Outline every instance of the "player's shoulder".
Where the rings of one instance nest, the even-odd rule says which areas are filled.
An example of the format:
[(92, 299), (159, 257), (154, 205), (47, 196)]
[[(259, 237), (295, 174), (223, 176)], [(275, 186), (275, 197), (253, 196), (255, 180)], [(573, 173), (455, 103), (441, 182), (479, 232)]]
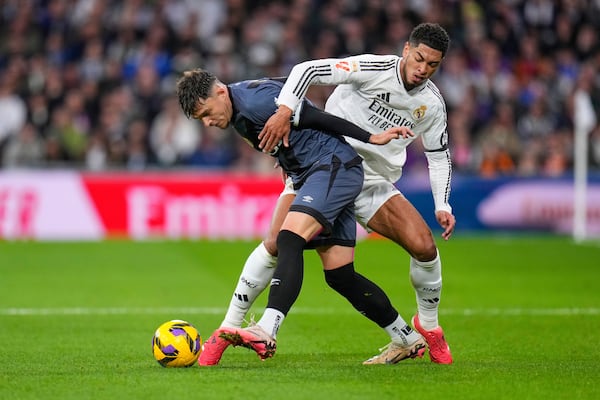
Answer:
[(354, 56), (349, 56), (349, 58), (353, 58), (369, 60), (399, 60), (401, 57), (397, 55), (391, 54), (382, 54), (366, 53), (362, 53), (364, 54), (352, 55)]
[(268, 87), (279, 88), (279, 89), (283, 86), (283, 82), (281, 80), (268, 78), (261, 78), (257, 79), (253, 79), (241, 81), (230, 85), (232, 87), (237, 87), (243, 89), (255, 90), (264, 88)]
[(266, 78), (262, 79), (246, 80), (237, 82), (228, 85), (231, 95), (238, 110), (242, 112), (252, 110), (255, 112), (260, 109), (269, 109), (274, 106), (275, 101), (281, 90), (282, 83), (277, 81)]
[(245, 80), (228, 85), (231, 91), (235, 93), (239, 96), (247, 99), (247, 101), (257, 102), (265, 96), (270, 97), (277, 96), (281, 90), (283, 83), (279, 81), (266, 78), (260, 78), (262, 79)]
[(428, 97), (429, 102), (432, 106), (439, 107), (444, 113), (446, 107), (444, 98), (441, 92), (437, 86), (432, 80), (428, 80), (422, 89), (421, 94)]
[(361, 66), (365, 67), (374, 66), (394, 66), (400, 59), (400, 57), (396, 55), (384, 55), (365, 53), (367, 54), (363, 54), (352, 56), (347, 57), (347, 59), (359, 62)]

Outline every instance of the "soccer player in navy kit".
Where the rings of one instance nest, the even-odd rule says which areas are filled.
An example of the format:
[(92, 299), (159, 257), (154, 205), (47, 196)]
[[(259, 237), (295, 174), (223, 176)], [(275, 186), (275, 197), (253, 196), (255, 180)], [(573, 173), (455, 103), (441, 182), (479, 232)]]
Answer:
[[(291, 180), (296, 194), (277, 236), (279, 252), (276, 269), (271, 282), (267, 306), (262, 317), (257, 324), (244, 329), (239, 328), (225, 329), (218, 334), (232, 344), (250, 347), (263, 359), (273, 356), (276, 346), (275, 339), (280, 326), (300, 292), (303, 276), (303, 249), (312, 247), (316, 249), (322, 261), (327, 283), (346, 298), (358, 310), (381, 327), (388, 326), (398, 314), (383, 291), (372, 282), (355, 272), (353, 264), (356, 233), (356, 220), (354, 214), (354, 200), (363, 186), (362, 159), (341, 135), (347, 135), (367, 143), (384, 144), (401, 136), (405, 138), (413, 134), (407, 127), (392, 128), (377, 135), (372, 135), (349, 122), (319, 110), (304, 99), (293, 115), (293, 123), (289, 138), (289, 146), (276, 147), (271, 153)], [(276, 100), (283, 85), (280, 81), (268, 79), (245, 81), (226, 86), (209, 72), (197, 69), (184, 73), (177, 83), (177, 93), (181, 107), (186, 116), (202, 121), (206, 125), (225, 129), (231, 124), (253, 147), (260, 151), (258, 136), (267, 120), (276, 110)], [(417, 347), (411, 357), (424, 354), (425, 341)], [(335, 274), (340, 267), (347, 271), (343, 275)]]

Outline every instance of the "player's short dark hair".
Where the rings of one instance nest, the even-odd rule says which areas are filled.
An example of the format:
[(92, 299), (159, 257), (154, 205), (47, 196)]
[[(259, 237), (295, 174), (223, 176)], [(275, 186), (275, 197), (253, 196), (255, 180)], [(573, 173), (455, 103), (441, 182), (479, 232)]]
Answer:
[(450, 40), (448, 34), (445, 29), (436, 23), (421, 23), (413, 29), (409, 37), (409, 42), (411, 46), (415, 47), (422, 43), (423, 44), (436, 50), (440, 51), (444, 57), (448, 49)]
[(216, 76), (209, 72), (199, 68), (198, 69), (190, 70), (184, 72), (182, 77), (176, 82), (176, 91), (180, 105), (186, 117), (190, 118), (194, 113), (198, 100), (204, 100), (210, 97), (213, 86), (217, 80)]

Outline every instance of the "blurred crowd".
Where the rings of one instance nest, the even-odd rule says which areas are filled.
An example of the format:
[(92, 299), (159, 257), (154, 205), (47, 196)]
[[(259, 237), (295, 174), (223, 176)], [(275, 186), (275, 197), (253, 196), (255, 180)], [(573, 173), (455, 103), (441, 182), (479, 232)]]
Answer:
[[(181, 168), (243, 170), (274, 174), (272, 158), (254, 151), (233, 132), (204, 127), (197, 121), (185, 119), (174, 96), (175, 82), (184, 70), (201, 66), (213, 72), (225, 82), (268, 76), (286, 76), (294, 64), (308, 59), (338, 57), (362, 53), (399, 54), (412, 28), (421, 21), (438, 22), (448, 30), (452, 40), (449, 52), (434, 79), (447, 101), (449, 136), (455, 171), (486, 177), (509, 176), (563, 176), (573, 168), (574, 117), (573, 94), (577, 88), (589, 93), (597, 115), (600, 108), (600, 0), (499, 0), (495, 1), (399, 0), (0, 0), (0, 161), (3, 168), (75, 168), (94, 171)], [(589, 165), (600, 171), (600, 128), (598, 123), (589, 136)], [(405, 173), (422, 172), (426, 167), (420, 143), (412, 144)], [(321, 107), (332, 88), (315, 86), (308, 94)]]

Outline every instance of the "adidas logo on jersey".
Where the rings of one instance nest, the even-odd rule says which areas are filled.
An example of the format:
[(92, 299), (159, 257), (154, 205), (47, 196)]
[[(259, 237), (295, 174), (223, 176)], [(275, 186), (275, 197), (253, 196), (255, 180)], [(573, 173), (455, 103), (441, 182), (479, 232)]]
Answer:
[(390, 92), (385, 92), (387, 93), (382, 93), (377, 95), (377, 97), (386, 102), (389, 102), (390, 98)]

